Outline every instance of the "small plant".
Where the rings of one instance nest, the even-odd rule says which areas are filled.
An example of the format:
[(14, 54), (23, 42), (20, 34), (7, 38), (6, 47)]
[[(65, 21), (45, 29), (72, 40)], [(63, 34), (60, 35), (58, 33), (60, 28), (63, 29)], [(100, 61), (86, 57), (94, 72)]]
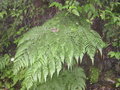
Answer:
[(120, 79), (119, 77), (116, 81), (116, 87), (119, 87), (120, 85)]
[(117, 52), (111, 51), (107, 54), (110, 55), (111, 58), (114, 57), (117, 59), (120, 59), (120, 52)]
[(64, 10), (65, 9), (70, 13), (72, 13), (78, 16), (80, 16), (78, 9), (80, 3), (75, 0), (71, 1), (66, 0), (68, 1), (65, 2), (65, 5), (63, 5), (60, 3), (56, 2), (52, 2), (50, 6), (50, 7), (54, 6), (58, 8), (60, 10)]
[(99, 69), (95, 67), (91, 67), (90, 70), (90, 77), (89, 75), (90, 83), (93, 83), (91, 84), (96, 83), (97, 83), (99, 79), (100, 71)]
[(119, 46), (120, 48), (119, 38), (117, 38), (115, 42), (114, 40), (112, 43), (112, 46), (116, 48), (118, 50), (114, 51), (110, 51), (108, 54), (112, 59), (113, 57), (119, 60), (120, 59), (120, 55)]

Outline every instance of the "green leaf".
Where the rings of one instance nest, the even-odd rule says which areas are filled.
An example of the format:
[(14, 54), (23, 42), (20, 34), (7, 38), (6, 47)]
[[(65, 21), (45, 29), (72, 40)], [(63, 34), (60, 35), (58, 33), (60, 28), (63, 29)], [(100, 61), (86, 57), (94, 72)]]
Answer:
[(80, 15), (77, 9), (73, 9), (72, 12), (74, 14), (78, 16), (80, 16)]

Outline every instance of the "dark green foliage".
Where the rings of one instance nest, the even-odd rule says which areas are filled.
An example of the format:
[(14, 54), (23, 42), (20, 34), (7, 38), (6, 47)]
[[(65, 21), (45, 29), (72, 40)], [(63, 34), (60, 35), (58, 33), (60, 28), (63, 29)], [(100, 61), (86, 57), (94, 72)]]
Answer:
[(90, 57), (92, 61), (93, 64), (94, 62), (94, 56), (96, 52), (96, 49), (102, 50), (104, 44), (101, 39), (101, 38), (97, 33), (90, 29), (89, 24), (85, 22), (81, 19), (82, 21), (77, 17), (73, 15), (66, 15), (66, 13), (65, 12), (61, 12), (52, 19), (48, 21), (43, 25), (42, 26), (33, 28), (33, 29), (26, 33), (20, 41), (18, 45), (18, 48), (17, 52), (15, 56), (14, 67), (14, 73), (18, 75), (21, 70), (25, 70), (24, 78), (23, 82), (23, 86), (27, 87), (29, 89), (33, 84), (39, 82), (37, 81), (42, 82), (46, 81), (47, 77), (50, 76), (52, 77), (55, 72), (58, 74), (62, 68), (62, 64), (66, 63), (68, 68), (71, 68), (72, 65), (75, 64), (74, 58), (75, 58), (77, 63), (80, 58), (80, 62), (82, 62), (82, 59), (85, 53), (87, 53)]
[(7, 65), (9, 64), (10, 60), (9, 54), (8, 56), (7, 54), (3, 56), (0, 56), (0, 71), (4, 69), (6, 66)]
[(110, 43), (111, 42), (115, 42), (116, 40), (116, 43), (119, 43), (120, 38), (119, 34), (120, 36), (120, 26), (114, 25), (110, 25), (112, 24), (105, 26), (104, 30), (103, 31), (103, 32), (105, 36), (104, 37), (107, 43), (108, 41)]
[(12, 71), (10, 63), (11, 65), (11, 63), (9, 55), (5, 54), (4, 56), (0, 56), (0, 90), (2, 87), (7, 88), (11, 88), (12, 86), (12, 81), (11, 79), (12, 75)]
[(21, 27), (20, 27), (23, 21), (23, 16), (24, 10), (26, 10), (25, 4), (21, 1), (23, 0), (15, 1), (17, 0), (1, 0), (0, 3), (0, 52), (6, 51), (3, 49), (7, 48), (10, 44), (10, 42), (14, 40), (13, 38), (15, 38), (18, 34), (19, 33), (20, 33), (19, 36), (24, 29), (25, 31), (25, 27), (22, 31)]
[[(36, 0), (1, 0), (0, 3), (0, 53), (5, 52), (6, 52), (5, 49), (8, 49), (11, 44), (12, 43), (17, 44), (20, 38), (21, 38), (20, 36), (36, 23), (43, 23), (42, 18), (41, 21), (39, 20), (34, 20), (34, 18), (38, 17), (40, 15), (44, 14), (44, 12), (46, 4), (40, 7), (39, 8), (34, 5), (34, 1)], [(44, 0), (39, 1), (41, 2)]]
[(90, 83), (97, 83), (99, 79), (100, 71), (99, 69), (95, 67), (91, 67), (90, 69), (90, 73), (89, 77), (90, 79)]
[(119, 60), (120, 58), (120, 53), (119, 49), (120, 45), (120, 26), (117, 26), (116, 24), (114, 25), (109, 25), (104, 28), (104, 34), (105, 36), (104, 37), (106, 41), (108, 44), (109, 45), (110, 45), (115, 48), (115, 49), (109, 52), (108, 55), (111, 57), (109, 58), (114, 58)]

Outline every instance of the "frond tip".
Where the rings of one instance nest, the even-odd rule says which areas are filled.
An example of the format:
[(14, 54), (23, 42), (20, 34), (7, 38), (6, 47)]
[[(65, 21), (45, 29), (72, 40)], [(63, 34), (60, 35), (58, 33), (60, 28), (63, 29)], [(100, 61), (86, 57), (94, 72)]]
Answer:
[[(58, 14), (52, 19), (48, 21), (43, 25), (38, 27), (33, 28), (23, 36), (18, 45), (18, 49), (16, 55), (15, 54), (14, 67), (14, 72), (16, 75), (19, 71), (24, 69), (25, 71), (25, 78), (23, 82), (26, 82), (26, 87), (31, 86), (36, 82), (44, 82), (48, 76), (49, 75), (52, 77), (55, 72), (59, 73), (62, 68), (62, 64), (65, 63), (67, 63), (69, 69), (73, 64), (73, 58), (76, 58), (78, 63), (78, 61), (79, 57), (81, 60), (79, 61), (82, 61), (82, 59), (85, 53), (86, 53), (89, 55), (93, 62), (95, 51), (96, 53), (96, 49), (102, 49), (103, 45), (103, 43), (100, 36), (94, 31), (90, 29), (89, 25), (85, 22), (82, 24), (80, 19), (73, 15), (65, 15), (67, 14), (63, 12), (63, 13)], [(28, 83), (30, 79), (31, 81), (32, 82)]]

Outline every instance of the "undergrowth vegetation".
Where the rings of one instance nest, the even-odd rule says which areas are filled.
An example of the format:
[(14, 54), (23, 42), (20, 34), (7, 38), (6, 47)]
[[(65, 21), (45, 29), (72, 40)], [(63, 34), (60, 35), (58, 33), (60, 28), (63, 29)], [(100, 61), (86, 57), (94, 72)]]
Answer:
[[(55, 0), (57, 1), (51, 0), (1, 0), (0, 3), (0, 89), (19, 90), (86, 90), (86, 81), (88, 77), (90, 83), (94, 84), (98, 82), (102, 71), (97, 67), (93, 66), (91, 69), (88, 65), (83, 67), (88, 67), (90, 75), (85, 75), (85, 68), (81, 68), (82, 66), (81, 62), (87, 62), (85, 59), (89, 57), (91, 65), (95, 65), (95, 57), (98, 53), (102, 59), (107, 58), (115, 59), (119, 63), (120, 55), (119, 49), (120, 45), (120, 12), (119, 7), (120, 9), (120, 4), (118, 0), (64, 0)], [(106, 48), (110, 46), (114, 48), (107, 51), (107, 56), (104, 56), (103, 48)], [(116, 78), (116, 84), (115, 82), (116, 87), (120, 87), (120, 82), (119, 78)], [(101, 28), (100, 30), (98, 29), (93, 30), (92, 25), (95, 27)], [(94, 23), (100, 23), (98, 22), (102, 22), (102, 25), (94, 25)], [(98, 18), (99, 20), (96, 22), (94, 21)], [(120, 67), (117, 67), (118, 71), (120, 70)], [(46, 19), (51, 18), (50, 21)]]
[[(10, 45), (11, 47), (11, 43), (13, 44), (17, 44), (19, 42), (19, 38), (20, 39), (22, 34), (29, 30), (29, 28), (33, 27), (37, 23), (38, 26), (39, 24), (44, 22), (44, 19), (42, 22), (42, 20), (38, 22), (35, 18), (38, 17), (40, 17), (40, 15), (44, 15), (44, 12), (46, 8), (49, 8), (45, 6), (47, 5), (45, 4), (41, 6), (43, 7), (39, 6), (39, 8), (36, 7), (34, 1), (35, 0), (28, 0), (30, 1), (24, 0), (1, 0), (0, 3), (0, 39), (1, 37), (0, 42), (0, 55), (2, 51), (3, 52), (7, 53), (6, 52), (8, 53), (8, 51), (5, 49), (8, 49)], [(40, 0), (43, 2), (44, 2), (44, 0)], [(9, 53), (10, 54), (11, 54), (11, 52)]]

